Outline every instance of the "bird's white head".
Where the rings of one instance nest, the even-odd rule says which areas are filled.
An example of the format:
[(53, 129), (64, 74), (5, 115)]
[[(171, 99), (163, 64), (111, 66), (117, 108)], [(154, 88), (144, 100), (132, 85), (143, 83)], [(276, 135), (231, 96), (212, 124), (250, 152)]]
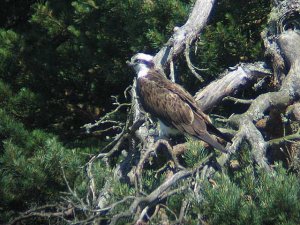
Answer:
[(145, 76), (149, 70), (150, 69), (154, 67), (154, 63), (153, 59), (154, 57), (150, 55), (142, 53), (138, 53), (132, 57), (130, 62), (127, 62), (129, 66), (132, 66), (138, 75), (138, 77)]

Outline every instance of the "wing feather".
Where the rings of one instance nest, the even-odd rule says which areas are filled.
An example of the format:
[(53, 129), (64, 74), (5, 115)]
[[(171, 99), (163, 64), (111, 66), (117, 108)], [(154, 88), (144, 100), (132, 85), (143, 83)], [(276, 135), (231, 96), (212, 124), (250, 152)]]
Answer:
[(147, 111), (156, 117), (160, 118), (162, 121), (168, 125), (181, 124), (191, 124), (194, 119), (194, 115), (191, 108), (188, 104), (181, 100), (179, 96), (176, 94), (148, 79), (142, 78), (138, 78), (138, 87), (144, 87), (142, 88), (138, 88), (138, 92), (140, 97), (140, 100), (145, 110)]
[(201, 111), (196, 102), (191, 95), (180, 86), (161, 76), (158, 72), (152, 71), (149, 77), (142, 77), (138, 78), (138, 93), (144, 109), (154, 116), (157, 117), (168, 126), (172, 126), (184, 133), (187, 133), (206, 142), (212, 146), (224, 152), (225, 148), (214, 139), (211, 136), (208, 132), (207, 129), (226, 140), (229, 139), (213, 126), (208, 116)]

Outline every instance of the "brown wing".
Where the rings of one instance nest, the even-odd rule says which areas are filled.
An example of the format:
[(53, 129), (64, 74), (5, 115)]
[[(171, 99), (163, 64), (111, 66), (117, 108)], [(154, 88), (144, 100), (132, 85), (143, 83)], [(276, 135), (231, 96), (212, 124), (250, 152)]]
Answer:
[(161, 76), (159, 72), (154, 70), (155, 71), (150, 71), (151, 75), (148, 79), (149, 79), (154, 82), (159, 86), (163, 87), (167, 89), (175, 94), (177, 94), (181, 100), (187, 103), (195, 113), (199, 114), (199, 115), (206, 123), (211, 124), (211, 122), (208, 116), (202, 112), (194, 99), (191, 94), (184, 89), (184, 88), (177, 84), (169, 80), (162, 76)]
[[(157, 117), (167, 125), (172, 126), (176, 128), (183, 133), (187, 133), (206, 142), (216, 148), (222, 151), (225, 151), (224, 147), (211, 137), (207, 130), (207, 125), (208, 121), (199, 114), (195, 112), (194, 106), (188, 101), (189, 98), (193, 99), (184, 89), (180, 90), (177, 88), (181, 86), (174, 85), (174, 83), (169, 84), (168, 83), (166, 87), (166, 81), (159, 79), (157, 80), (149, 79), (141, 77), (142, 78), (138, 78), (138, 91), (140, 98), (140, 100), (145, 110), (154, 116)], [(179, 91), (183, 93), (178, 94)], [(186, 95), (187, 101), (185, 98)]]
[[(166, 125), (173, 126), (177, 124), (191, 124), (194, 119), (194, 115), (190, 107), (187, 103), (183, 102), (178, 95), (161, 86), (162, 85), (157, 85), (157, 83), (146, 78), (138, 78), (138, 91), (142, 105), (146, 111), (163, 121)], [(184, 132), (184, 130), (177, 128), (181, 131)], [(139, 87), (144, 87), (140, 89)]]
[[(172, 82), (164, 77), (162, 77), (158, 71), (152, 71), (150, 77), (149, 75), (149, 79), (156, 83), (158, 85), (162, 86), (167, 89), (173, 93), (177, 94), (180, 99), (184, 102), (188, 104), (195, 115), (195, 120), (200, 120), (204, 122), (202, 126), (199, 124), (201, 128), (206, 130), (211, 133), (212, 133), (228, 142), (232, 143), (230, 138), (226, 135), (219, 131), (211, 122), (211, 121), (208, 116), (204, 113), (202, 111), (199, 107), (197, 103), (189, 92), (188, 92), (179, 85), (175, 83)], [(194, 126), (196, 126), (195, 123)]]

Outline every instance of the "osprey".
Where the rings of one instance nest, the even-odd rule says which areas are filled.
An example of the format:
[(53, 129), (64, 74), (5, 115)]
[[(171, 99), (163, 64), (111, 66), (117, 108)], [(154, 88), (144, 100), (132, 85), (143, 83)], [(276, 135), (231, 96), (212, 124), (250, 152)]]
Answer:
[(203, 113), (192, 96), (179, 85), (169, 80), (158, 70), (154, 68), (153, 57), (150, 55), (139, 53), (132, 57), (130, 62), (127, 63), (133, 67), (137, 74), (137, 94), (142, 105), (145, 111), (150, 113), (154, 117), (158, 118), (160, 126), (160, 136), (166, 136), (173, 135), (177, 133), (185, 133), (204, 141), (213, 147), (223, 152), (226, 152), (225, 148), (212, 137), (209, 133), (210, 132), (220, 137), (229, 142), (232, 142), (214, 126), (207, 115)]

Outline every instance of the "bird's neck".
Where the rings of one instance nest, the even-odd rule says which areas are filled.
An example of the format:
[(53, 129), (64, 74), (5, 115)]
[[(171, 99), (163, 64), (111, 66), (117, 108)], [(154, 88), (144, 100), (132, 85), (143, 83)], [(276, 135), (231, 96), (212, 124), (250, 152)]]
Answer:
[(148, 73), (149, 69), (150, 70), (147, 66), (143, 64), (139, 64), (137, 68), (137, 72), (138, 78), (143, 77), (145, 77)]

